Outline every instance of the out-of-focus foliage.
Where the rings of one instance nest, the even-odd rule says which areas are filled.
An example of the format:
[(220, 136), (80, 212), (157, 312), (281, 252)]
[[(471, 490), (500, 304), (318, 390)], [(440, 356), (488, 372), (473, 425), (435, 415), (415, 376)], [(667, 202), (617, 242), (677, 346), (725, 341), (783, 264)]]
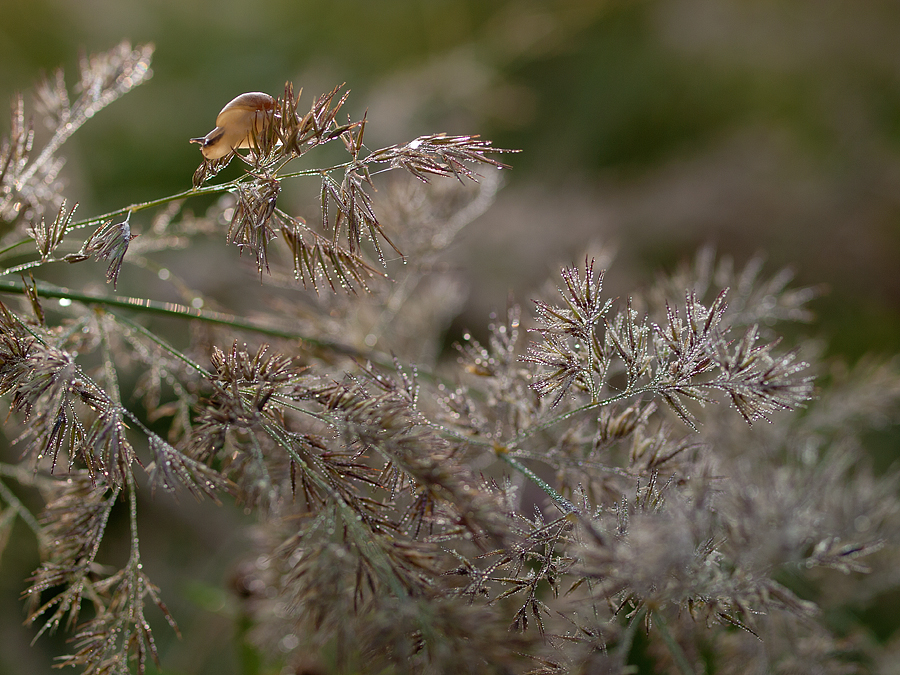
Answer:
[(39, 66), (50, 72), (80, 49), (99, 51), (125, 37), (158, 45), (156, 69), (162, 75), (75, 140), (79, 179), (91, 189), (81, 203), (109, 211), (124, 191), (131, 202), (177, 191), (183, 185), (169, 168), (194, 156), (185, 139), (206, 132), (212, 114), (237, 93), (262, 89), (276, 95), (286, 79), (319, 92), (338, 82), (353, 82), (354, 117), (366, 107), (382, 124), (369, 139), (379, 145), (438, 130), (453, 134), (476, 128), (499, 144), (524, 150), (511, 184), (487, 220), (488, 237), (460, 251), (458, 261), (474, 260), (466, 317), (470, 324), (504, 301), (509, 287), (529, 284), (528, 272), (551, 256), (567, 262), (579, 253), (585, 239), (615, 243), (623, 289), (660, 263), (670, 265), (709, 241), (741, 260), (764, 250), (775, 265), (794, 265), (804, 282), (829, 284), (821, 319), (833, 350), (856, 357), (873, 349), (889, 352), (900, 340), (900, 292), (894, 273), (900, 238), (900, 77), (894, 51), (900, 21), (895, 2), (693, 0), (423, 1), (258, 2), (250, 12), (236, 3), (120, 2), (97, 11), (93, 4), (39, 0), (10, 10), (0, 31), (1, 89), (28, 88)]

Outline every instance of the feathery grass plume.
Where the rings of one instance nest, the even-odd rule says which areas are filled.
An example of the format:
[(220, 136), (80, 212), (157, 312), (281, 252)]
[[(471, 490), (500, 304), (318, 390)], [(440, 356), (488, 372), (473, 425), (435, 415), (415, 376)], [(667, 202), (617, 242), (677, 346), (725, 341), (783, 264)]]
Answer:
[(297, 393), (301, 398), (313, 400), (323, 405), (345, 437), (345, 443), (361, 451), (375, 452), (406, 475), (413, 484), (427, 490), (427, 498), (431, 501), (444, 504), (456, 512), (452, 518), (454, 525), (463, 527), (476, 537), (487, 535), (498, 542), (504, 537), (503, 518), (493, 497), (477, 489), (478, 480), (463, 464), (454, 458), (453, 446), (428, 427), (416, 409), (416, 384), (401, 370), (399, 382), (368, 367), (361, 372), (362, 377), (342, 383), (329, 383), (311, 386)]
[[(46, 559), (34, 575), (31, 586), (24, 593), (29, 605), (28, 621), (32, 624), (52, 610), (37, 635), (56, 630), (67, 614), (66, 629), (72, 631), (78, 624), (83, 599), (93, 599), (95, 575), (103, 568), (95, 562), (100, 544), (119, 491), (98, 485), (87, 472), (71, 473), (67, 481), (54, 483), (42, 517), (48, 549), (45, 553)], [(42, 600), (42, 593), (61, 586), (63, 590), (47, 601)]]
[[(27, 622), (35, 622), (52, 608), (56, 608), (45, 622), (38, 635), (46, 630), (55, 631), (64, 615), (68, 613), (68, 630), (74, 630), (75, 651), (61, 658), (61, 665), (81, 666), (87, 675), (131, 672), (131, 661), (136, 662), (138, 672), (145, 672), (148, 655), (159, 668), (159, 657), (150, 626), (144, 614), (147, 597), (157, 606), (173, 629), (178, 630), (174, 620), (159, 595), (159, 590), (149, 579), (143, 569), (137, 532), (137, 508), (134, 481), (129, 479), (127, 490), (131, 539), (130, 556), (123, 568), (111, 574), (96, 564), (95, 559), (112, 509), (121, 491), (90, 487), (90, 476), (79, 481), (68, 481), (62, 495), (49, 505), (44, 518), (54, 528), (65, 527), (58, 533), (69, 542), (62, 548), (56, 539), (48, 559), (35, 574), (34, 583), (24, 594), (34, 602)], [(61, 585), (65, 588), (42, 606), (36, 606), (41, 592)], [(83, 600), (90, 600), (94, 608), (93, 618), (77, 623)]]
[[(61, 195), (59, 146), (80, 124), (149, 75), (150, 48), (123, 46), (83, 61), (79, 95), (71, 99), (61, 72), (41, 84), (38, 106), (51, 125), (51, 142), (36, 155), (22, 97), (14, 97), (11, 133), (0, 145), (0, 293), (0, 396), (8, 402), (10, 437), (18, 437), (19, 463), (0, 462), (0, 537), (35, 536), (40, 556), (24, 596), (37, 637), (61, 628), (72, 636), (70, 652), (58, 661), (89, 674), (143, 672), (168, 651), (169, 632), (152, 633), (160, 618), (176, 628), (166, 603), (179, 589), (147, 574), (166, 564), (152, 544), (154, 522), (220, 537), (219, 525), (175, 498), (189, 492), (209, 508), (234, 502), (256, 523), (220, 511), (227, 533), (243, 531), (231, 599), (242, 649), (258, 654), (262, 668), (324, 672), (626, 673), (643, 662), (662, 672), (844, 671), (886, 659), (884, 646), (837, 632), (830, 621), (895, 592), (900, 519), (896, 472), (874, 470), (865, 446), (868, 435), (896, 424), (900, 410), (900, 368), (893, 362), (827, 370), (813, 398), (810, 345), (782, 346), (781, 322), (809, 320), (814, 289), (792, 288), (786, 271), (767, 276), (758, 257), (742, 268), (706, 249), (692, 264), (619, 301), (604, 295), (605, 272), (589, 258), (560, 272), (554, 293), (536, 299), (530, 316), (513, 299), (486, 329), (462, 334), (455, 361), (440, 354), (463, 298), (462, 283), (440, 256), (458, 231), (486, 209), (498, 188), (499, 150), (476, 136), (431, 134), (372, 151), (363, 140), (371, 118), (342, 120), (348, 94), (339, 86), (302, 107), (291, 83), (265, 107), (242, 147), (200, 165), (191, 190), (78, 220)], [(106, 279), (116, 285), (125, 262), (153, 278), (145, 298), (98, 294), (73, 266), (62, 266), (69, 289), (48, 282), (51, 263), (93, 258), (107, 262)], [(256, 265), (184, 269), (171, 250), (205, 246), (221, 233)], [(307, 179), (317, 188), (311, 214), (289, 213), (282, 197), (286, 181)], [(295, 170), (290, 163), (336, 140), (345, 156), (339, 163)], [(205, 213), (194, 215), (185, 204), (208, 194), (221, 196)], [(213, 181), (236, 158), (242, 170), (234, 180)], [(130, 222), (144, 211), (154, 213), (135, 240)], [(203, 293), (234, 282), (245, 273), (239, 293)], [(384, 247), (403, 252), (404, 266), (387, 262)], [(221, 245), (202, 254), (239, 256)], [(186, 625), (206, 625), (185, 607)], [(71, 233), (87, 228), (93, 233), (75, 244)], [(176, 553), (202, 559), (206, 548)]]
[[(781, 409), (790, 410), (802, 405), (812, 394), (811, 378), (799, 375), (808, 365), (796, 360), (795, 352), (776, 357), (770, 355), (778, 341), (757, 346), (758, 328), (752, 325), (732, 351), (729, 325), (724, 325), (727, 289), (720, 292), (708, 308), (700, 303), (695, 293), (688, 291), (681, 314), (666, 301), (666, 325), (651, 324), (646, 316), (640, 319), (630, 298), (623, 310), (606, 319), (613, 302), (601, 300), (602, 274), (594, 281), (593, 262), (588, 262), (583, 281), (576, 269), (563, 269), (566, 291), (560, 291), (566, 306), (553, 306), (538, 300), (537, 309), (542, 342), (530, 346), (524, 360), (545, 368), (531, 385), (541, 396), (554, 395), (554, 408), (572, 388), (578, 400), (585, 391), (587, 404), (600, 404), (604, 396), (622, 399), (648, 395), (660, 396), (686, 424), (693, 425), (694, 415), (686, 404), (689, 400), (704, 404), (713, 402), (710, 393), (723, 390), (748, 423)], [(608, 379), (617, 376), (625, 377), (616, 394)]]
[(133, 49), (128, 42), (123, 42), (110, 51), (82, 58), (80, 64), (80, 79), (75, 100), (70, 100), (61, 69), (51, 78), (45, 79), (36, 90), (38, 108), (53, 134), (36, 157), (32, 156), (34, 137), (31, 120), (26, 121), (23, 97), (17, 96), (13, 103), (10, 134), (0, 143), (0, 236), (4, 236), (20, 222), (39, 222), (48, 208), (57, 209), (63, 200), (60, 192), (63, 186), (57, 177), (64, 161), (56, 155), (66, 140), (99, 111), (152, 76), (149, 66), (153, 50), (152, 44)]
[[(330, 232), (331, 246), (325, 248), (303, 218), (281, 217), (283, 235), (293, 251), (296, 277), (314, 284), (320, 276), (333, 286), (329, 266), (343, 287), (352, 288), (351, 280), (359, 284), (362, 272), (369, 274), (360, 256), (364, 236), (374, 248), (379, 261), (385, 264), (380, 239), (402, 255), (385, 231), (375, 212), (368, 188), (373, 188), (372, 171), (382, 165), (387, 169), (403, 169), (424, 181), (428, 175), (453, 177), (478, 181), (478, 175), (469, 165), (483, 164), (496, 168), (506, 168), (504, 164), (490, 157), (489, 153), (508, 152), (476, 137), (435, 135), (420, 138), (406, 144), (368, 152), (363, 141), (366, 119), (344, 124), (336, 123), (337, 114), (348, 98), (349, 91), (337, 98), (341, 87), (318, 97), (305, 115), (298, 114), (300, 94), (294, 95), (292, 83), (286, 83), (283, 96), (276, 98), (272, 106), (259, 111), (261, 118), (260, 128), (252, 124), (247, 156), (235, 151), (222, 158), (203, 161), (194, 176), (195, 189), (216, 174), (236, 155), (249, 166), (246, 182), (235, 186), (239, 207), (233, 212), (228, 240), (256, 253), (258, 269), (268, 271), (266, 245), (273, 235), (270, 220), (275, 212), (280, 186), (279, 175), (289, 163), (321, 145), (341, 139), (350, 158), (347, 162), (317, 172), (321, 177), (320, 199), (323, 236)], [(313, 243), (304, 245), (303, 231), (307, 231)]]
[[(695, 670), (681, 646), (672, 641), (672, 630), (684, 635), (684, 616), (703, 625), (737, 626), (751, 635), (765, 635), (770, 625), (758, 619), (759, 611), (792, 613), (801, 624), (816, 614), (816, 607), (783, 585), (771, 570), (791, 568), (799, 558), (809, 567), (832, 565), (845, 571), (861, 570), (855, 557), (875, 555), (885, 543), (878, 537), (822, 539), (813, 549), (796, 545), (780, 551), (777, 561), (755, 562), (742, 556), (759, 544), (733, 547), (736, 527), (772, 537), (763, 524), (775, 518), (771, 513), (748, 523), (747, 505), (725, 508), (731, 494), (739, 494), (746, 481), (731, 477), (713, 437), (704, 441), (703, 422), (725, 423), (707, 408), (689, 410), (682, 399), (710, 402), (715, 391), (725, 391), (746, 423), (798, 405), (811, 406), (811, 381), (793, 353), (773, 357), (777, 341), (757, 346), (758, 330), (752, 324), (737, 341), (731, 337), (724, 291), (705, 307), (694, 290), (687, 290), (683, 310), (663, 299), (655, 308), (639, 297), (617, 312), (599, 296), (599, 282), (588, 262), (584, 276), (568, 269), (563, 272), (565, 305), (538, 302), (536, 319), (542, 343), (530, 345), (522, 361), (535, 367), (531, 387), (540, 395), (556, 394), (549, 408), (535, 410), (531, 417), (502, 418), (519, 422), (507, 430), (495, 421), (512, 406), (492, 384), (515, 375), (487, 350), (470, 339), (463, 349), (465, 367), (473, 376), (472, 383), (445, 397), (445, 424), (454, 424), (469, 437), (480, 433), (504, 450), (497, 456), (529, 475), (522, 462), (543, 463), (555, 469), (563, 493), (546, 492), (563, 515), (550, 523), (558, 533), (553, 546), (543, 549), (540, 565), (517, 570), (508, 551), (497, 566), (484, 563), (466, 572), (477, 592), (499, 599), (523, 594), (524, 598), (513, 615), (513, 626), (526, 630), (529, 621), (547, 636), (562, 628), (556, 639), (595, 645), (579, 662), (571, 660), (577, 650), (560, 649), (541, 672), (576, 670), (588, 662), (608, 668), (625, 667), (630, 631), (620, 635), (610, 623), (600, 649), (597, 630), (577, 631), (547, 623), (556, 611), (570, 617), (604, 614), (611, 623), (621, 616), (657, 629), (663, 658), (683, 672)], [(770, 491), (806, 500), (796, 489), (810, 482), (798, 476), (787, 483), (756, 484), (760, 500), (771, 500)], [(547, 589), (557, 588), (561, 578), (569, 577), (568, 591), (555, 603), (531, 591), (542, 583), (541, 569)], [(680, 433), (663, 417), (655, 399), (665, 401), (689, 431)], [(779, 520), (792, 530), (799, 507), (781, 503)], [(659, 325), (641, 317), (632, 307), (647, 307), (648, 315), (666, 317)], [(807, 318), (800, 303), (778, 318)], [(796, 300), (808, 300), (813, 294), (787, 290)], [(778, 472), (778, 464), (767, 464), (759, 473)], [(815, 491), (822, 495), (840, 493), (834, 487)], [(574, 517), (575, 530), (563, 526)], [(627, 489), (636, 480), (637, 492)]]

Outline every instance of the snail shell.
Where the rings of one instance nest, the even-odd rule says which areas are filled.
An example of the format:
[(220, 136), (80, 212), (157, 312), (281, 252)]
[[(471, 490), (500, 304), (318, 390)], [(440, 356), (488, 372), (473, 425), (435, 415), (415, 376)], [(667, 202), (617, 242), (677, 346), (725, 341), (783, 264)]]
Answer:
[(275, 102), (272, 96), (261, 92), (249, 92), (240, 95), (233, 99), (221, 110), (216, 119), (216, 127), (204, 137), (190, 139), (190, 143), (199, 143), (202, 154), (208, 161), (224, 157), (236, 149), (250, 147), (251, 131), (255, 126), (257, 135), (262, 133), (262, 127), (268, 112), (274, 108)]

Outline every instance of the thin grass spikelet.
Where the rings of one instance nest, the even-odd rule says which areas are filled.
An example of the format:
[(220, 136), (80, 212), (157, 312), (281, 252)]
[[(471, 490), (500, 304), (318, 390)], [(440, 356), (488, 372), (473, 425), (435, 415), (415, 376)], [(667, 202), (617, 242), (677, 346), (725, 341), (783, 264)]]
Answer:
[(56, 216), (52, 223), (47, 224), (43, 216), (27, 231), (35, 240), (42, 262), (50, 259), (51, 255), (62, 242), (78, 205), (77, 203), (66, 213), (66, 202), (64, 199)]
[(335, 244), (330, 240), (318, 234), (307, 226), (304, 220), (276, 209), (276, 220), (281, 226), (280, 231), (291, 253), (294, 269), (294, 278), (302, 283), (305, 288), (311, 285), (318, 294), (320, 280), (324, 280), (333, 292), (339, 287), (354, 292), (359, 288), (369, 291), (365, 280), (377, 276), (387, 276), (371, 266), (361, 257)]
[(269, 272), (268, 255), (268, 242), (276, 236), (272, 223), (272, 216), (275, 210), (277, 198), (281, 191), (281, 183), (274, 179), (261, 179), (245, 184), (239, 185), (237, 189), (237, 201), (227, 235), (228, 242), (237, 245), (242, 253), (245, 247), (256, 256), (257, 270), (261, 276), (263, 270)]
[(112, 282), (115, 289), (124, 257), (131, 241), (139, 235), (131, 233), (130, 222), (131, 211), (128, 212), (124, 221), (116, 223), (111, 219), (100, 226), (88, 239), (77, 253), (68, 255), (64, 258), (67, 262), (74, 263), (86, 260), (92, 256), (98, 261), (109, 261), (106, 275), (107, 283)]
[(452, 136), (441, 133), (421, 136), (405, 144), (394, 145), (373, 152), (364, 159), (367, 164), (387, 163), (393, 168), (403, 168), (423, 182), (428, 182), (430, 176), (453, 176), (462, 182), (465, 177), (476, 182), (479, 175), (466, 164), (482, 164), (498, 168), (509, 168), (506, 164), (487, 156), (486, 153), (509, 152), (513, 151), (494, 148), (490, 141), (482, 140), (477, 135), (469, 136)]

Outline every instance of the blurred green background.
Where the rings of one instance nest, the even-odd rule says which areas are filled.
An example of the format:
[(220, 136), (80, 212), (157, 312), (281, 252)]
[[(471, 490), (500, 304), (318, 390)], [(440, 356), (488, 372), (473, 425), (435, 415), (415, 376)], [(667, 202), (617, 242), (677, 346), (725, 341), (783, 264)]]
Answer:
[[(788, 264), (801, 284), (823, 284), (828, 292), (814, 304), (827, 352), (853, 360), (866, 353), (896, 354), (900, 338), (900, 8), (896, 0), (562, 0), (555, 2), (461, 0), (201, 1), (149, 0), (0, 0), (0, 96), (29, 90), (41, 74), (62, 65), (74, 84), (79, 52), (105, 51), (124, 39), (155, 43), (154, 78), (99, 114), (66, 144), (68, 193), (84, 216), (186, 189), (200, 154), (186, 139), (207, 133), (224, 102), (249, 89), (279, 94), (286, 79), (304, 88), (304, 101), (345, 81), (352, 92), (347, 109), (355, 118), (368, 108), (367, 144), (371, 147), (403, 142), (425, 132), (478, 133), (501, 146), (521, 149), (493, 208), (467, 229), (450, 256), (468, 280), (468, 303), (457, 325), (484, 326), (491, 310), (504, 308), (510, 291), (523, 303), (560, 265), (576, 263), (591, 246), (617, 250), (607, 286), (613, 297), (651, 282), (661, 267), (671, 269), (707, 242), (743, 263), (756, 253), (766, 254), (771, 270)], [(47, 661), (24, 646), (31, 635), (14, 616), (2, 619), (0, 672), (42, 672)], [(4, 575), (5, 596), (14, 598), (22, 587)], [(223, 523), (219, 545), (238, 546)], [(16, 555), (6, 552), (3, 563), (15, 567)], [(0, 112), (0, 129), (7, 129), (8, 114)], [(175, 661), (188, 673), (190, 657)]]
[(262, 90), (278, 95), (286, 79), (304, 87), (308, 98), (345, 81), (352, 92), (347, 109), (355, 116), (369, 109), (368, 144), (373, 147), (407, 140), (422, 132), (479, 133), (503, 146), (523, 149), (494, 208), (467, 231), (455, 261), (471, 274), (470, 303), (461, 323), (479, 326), (490, 309), (504, 306), (510, 289), (522, 299), (560, 264), (579, 259), (588, 242), (613, 246), (619, 253), (609, 280), (621, 294), (708, 242), (742, 261), (762, 251), (773, 266), (791, 265), (802, 283), (827, 284), (828, 294), (817, 305), (830, 350), (853, 358), (870, 351), (895, 352), (900, 339), (900, 5), (893, 0), (856, 3), (843, 0), (562, 0), (557, 2), (430, 0), (236, 2), (1, 0), (0, 94), (29, 89), (40, 74), (62, 65), (73, 79), (79, 51), (103, 51), (124, 40), (155, 43), (154, 78), (99, 115), (67, 143), (69, 192), (83, 215), (184, 189), (200, 155), (186, 138), (206, 134), (221, 106), (241, 91)]

